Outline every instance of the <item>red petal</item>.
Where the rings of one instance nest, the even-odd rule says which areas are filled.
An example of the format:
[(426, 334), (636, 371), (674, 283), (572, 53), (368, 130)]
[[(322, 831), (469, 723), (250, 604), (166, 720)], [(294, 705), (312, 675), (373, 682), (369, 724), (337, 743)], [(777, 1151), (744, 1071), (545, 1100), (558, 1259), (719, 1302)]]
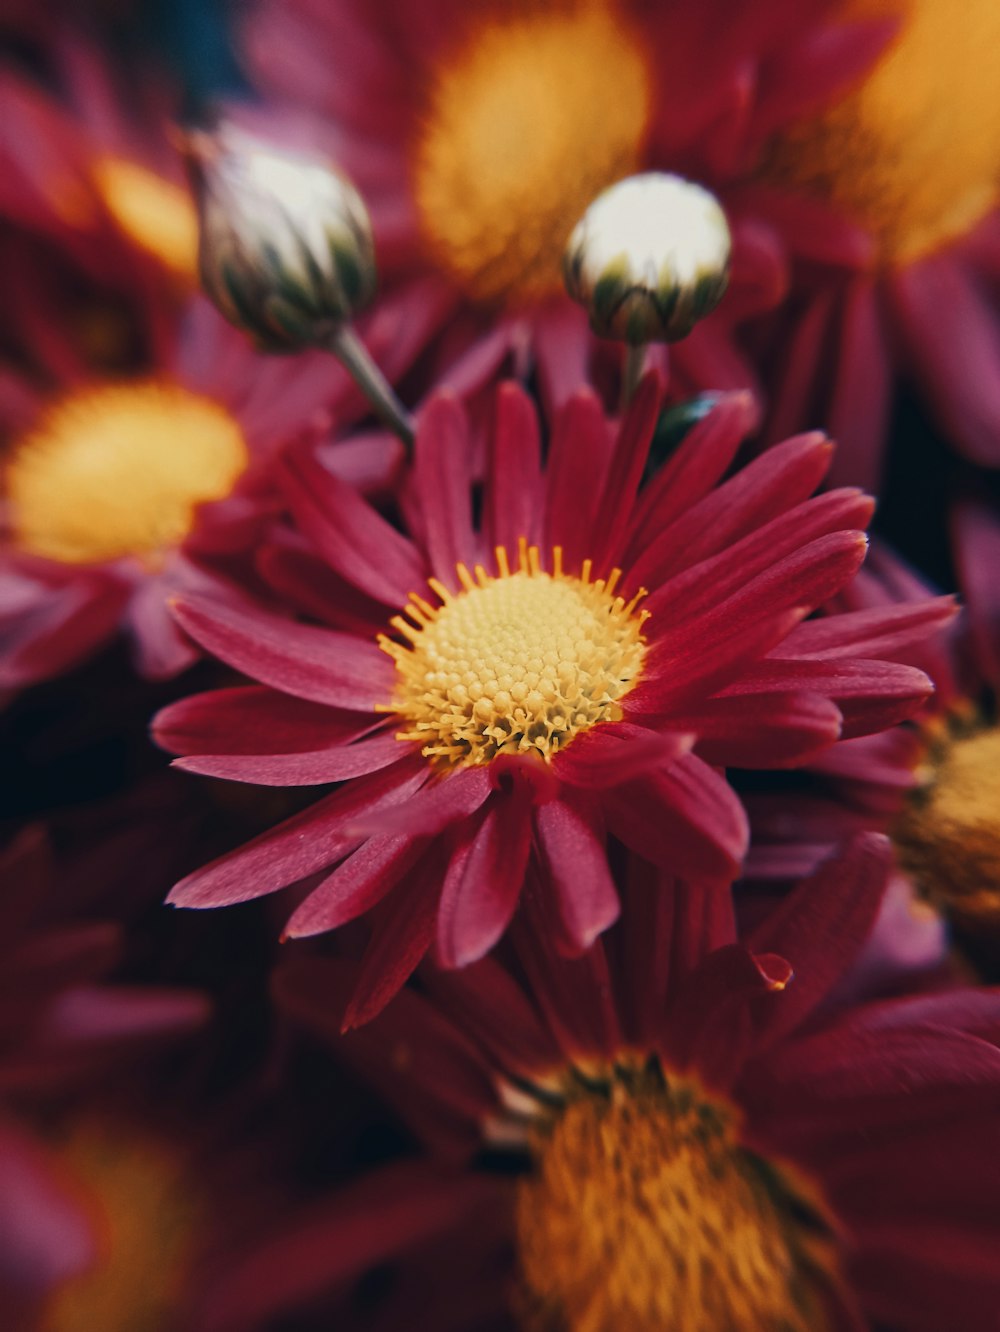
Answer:
[(516, 551), (519, 539), (523, 537), (532, 545), (540, 539), (540, 506), (542, 487), (538, 417), (532, 401), (518, 385), (506, 382), (498, 388), (490, 446), (485, 498), (484, 529), (492, 546), (501, 545), (511, 552)]
[(333, 746), (320, 750), (287, 754), (239, 755), (203, 755), (175, 760), (173, 766), (210, 777), (276, 787), (321, 785), (357, 778), (398, 763), (414, 747), (401, 743), (391, 734), (381, 734), (349, 745)]
[(618, 896), (608, 862), (604, 833), (598, 818), (590, 814), (576, 801), (564, 799), (551, 801), (538, 807), (535, 814), (535, 829), (539, 849), (566, 933), (576, 952), (583, 952), (618, 918), (620, 908)]
[(422, 512), (427, 553), (433, 574), (450, 586), (454, 585), (456, 563), (475, 563), (476, 541), (472, 530), (469, 465), (470, 444), (468, 422), (460, 403), (449, 395), (436, 395), (420, 414), (414, 450), (413, 487)]

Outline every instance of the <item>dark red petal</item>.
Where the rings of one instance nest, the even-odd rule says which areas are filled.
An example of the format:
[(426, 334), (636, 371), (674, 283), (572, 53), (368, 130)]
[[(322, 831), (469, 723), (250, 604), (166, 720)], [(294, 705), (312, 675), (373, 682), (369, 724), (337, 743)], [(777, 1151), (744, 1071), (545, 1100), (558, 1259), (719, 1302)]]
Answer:
[(857, 836), (841, 857), (827, 862), (813, 877), (805, 881), (753, 932), (746, 943), (755, 952), (774, 952), (788, 959), (795, 972), (795, 983), (776, 1001), (758, 1027), (759, 1048), (770, 1045), (798, 1027), (850, 969), (872, 931), (892, 869), (892, 850), (887, 838), (874, 834)]
[(932, 682), (923, 672), (908, 666), (876, 661), (787, 660), (775, 657), (756, 664), (740, 679), (725, 689), (725, 696), (751, 698), (761, 693), (805, 690), (825, 695), (835, 701), (844, 718), (843, 737), (850, 738), (880, 730), (914, 715), (933, 690)]
[(286, 938), (306, 937), (332, 930), (362, 914), (384, 897), (419, 856), (421, 845), (415, 838), (404, 835), (381, 835), (369, 838), (309, 894), (288, 920), (283, 933)]
[(657, 771), (610, 791), (604, 799), (609, 829), (632, 849), (676, 876), (686, 878), (731, 879), (736, 875), (747, 848), (748, 826), (742, 805), (723, 777), (694, 755), (687, 755), (665, 771)]
[(603, 828), (598, 817), (570, 797), (540, 805), (535, 813), (535, 830), (539, 850), (565, 931), (576, 952), (583, 952), (618, 918), (620, 907), (617, 893), (608, 862)]
[(695, 739), (694, 734), (655, 731), (627, 722), (603, 724), (577, 736), (553, 760), (552, 768), (561, 782), (592, 790), (606, 789), (637, 776), (651, 768), (666, 766), (690, 751)]
[(839, 441), (830, 474), (831, 484), (843, 480), (880, 493), (894, 381), (890, 336), (881, 306), (879, 277), (866, 274), (851, 282), (844, 293), (841, 311), (841, 322), (828, 411), (824, 418), (831, 435)]
[(287, 754), (231, 755), (208, 754), (174, 760), (173, 766), (210, 777), (276, 787), (321, 785), (361, 777), (399, 762), (409, 752), (414, 752), (414, 746), (399, 742), (393, 734), (382, 734), (347, 745), (335, 745), (320, 750)]
[(183, 627), (201, 645), (235, 669), (285, 693), (338, 708), (370, 712), (390, 697), (395, 674), (391, 660), (375, 646), (352, 636), (301, 624), (255, 607), (245, 610), (191, 595), (175, 603), (173, 612)]
[(352, 487), (328, 471), (304, 450), (290, 452), (281, 464), (280, 475), (298, 528), (306, 534), (329, 565), (349, 582), (385, 605), (403, 607), (412, 589), (423, 586), (427, 572), (420, 554), (411, 542), (370, 506)]
[(189, 875), (174, 887), (167, 900), (177, 906), (200, 908), (222, 906), (253, 899), (303, 879), (348, 854), (365, 839), (366, 834), (353, 829), (360, 816), (411, 798), (427, 780), (426, 764), (418, 758), (411, 758), (375, 775), (351, 783), (236, 850)]
[(459, 967), (478, 960), (496, 943), (511, 919), (522, 888), (531, 840), (531, 823), (528, 800), (518, 788), (510, 792), (496, 792), (482, 814), (475, 817), (452, 858), (442, 889), (438, 926), (438, 956), (445, 967)]
[(472, 530), (470, 483), (470, 444), (468, 422), (460, 403), (449, 395), (437, 394), (420, 413), (414, 451), (413, 484), (416, 499), (422, 511), (426, 550), (432, 573), (451, 587), (454, 583), (456, 566), (459, 562), (474, 563), (476, 558), (476, 541)]
[(658, 536), (636, 561), (629, 574), (633, 580), (655, 588), (673, 575), (729, 547), (750, 532), (806, 500), (822, 481), (832, 458), (833, 444), (821, 434), (815, 431), (777, 444), (689, 509)]
[(650, 445), (661, 405), (663, 386), (658, 373), (648, 372), (641, 381), (629, 406), (621, 425), (598, 504), (600, 524), (595, 533), (597, 540), (591, 552), (596, 573), (603, 573), (622, 558), (638, 488), (645, 468)]
[(484, 503), (484, 529), (491, 546), (501, 545), (511, 552), (516, 551), (520, 537), (534, 545), (540, 539), (542, 484), (538, 417), (532, 401), (520, 387), (513, 383), (504, 383), (498, 388), (490, 444)]
[(834, 704), (820, 695), (804, 691), (756, 695), (751, 707), (745, 699), (719, 698), (709, 699), (697, 710), (685, 711), (676, 724), (697, 733), (696, 753), (709, 763), (721, 766), (768, 768), (799, 766), (818, 751), (832, 744), (841, 736), (841, 713)]
[(675, 453), (643, 491), (636, 505), (627, 557), (631, 561), (693, 504), (702, 499), (719, 481), (732, 462), (741, 443), (750, 429), (755, 413), (752, 395), (746, 392), (732, 392), (719, 395), (709, 414), (692, 428)]
[(371, 721), (359, 720), (358, 713), (338, 712), (326, 706), (281, 694), (267, 687), (251, 686), (211, 691), (183, 698), (159, 711), (152, 724), (152, 736), (161, 747), (176, 754), (285, 754), (349, 743), (371, 728)]
[(545, 475), (547, 488), (544, 526), (546, 545), (562, 545), (565, 566), (569, 570), (576, 570), (584, 558), (592, 556), (593, 523), (596, 500), (600, 493), (612, 450), (610, 430), (595, 394), (590, 389), (582, 389), (574, 395), (556, 417), (550, 443)]

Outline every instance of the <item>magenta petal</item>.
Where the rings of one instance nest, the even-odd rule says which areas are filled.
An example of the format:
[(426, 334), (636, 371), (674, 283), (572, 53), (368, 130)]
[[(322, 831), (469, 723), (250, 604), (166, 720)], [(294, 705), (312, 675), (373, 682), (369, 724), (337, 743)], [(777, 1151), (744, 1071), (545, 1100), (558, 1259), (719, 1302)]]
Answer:
[(203, 755), (175, 760), (173, 766), (210, 777), (276, 787), (322, 785), (360, 777), (398, 763), (413, 748), (398, 741), (393, 734), (381, 734), (349, 745), (333, 746), (320, 750), (287, 754), (239, 755)]
[(610, 430), (595, 394), (589, 389), (580, 389), (555, 416), (545, 474), (547, 491), (544, 524), (546, 546), (562, 545), (565, 568), (575, 569), (584, 558), (592, 555), (591, 546), (596, 498), (600, 491), (612, 451)]
[(196, 908), (223, 906), (256, 898), (303, 879), (342, 858), (366, 838), (353, 828), (360, 817), (413, 796), (427, 780), (426, 765), (419, 758), (404, 761), (380, 773), (349, 784), (233, 852), (192, 873), (175, 886), (167, 900), (175, 905)]
[(907, 647), (920, 646), (934, 633), (946, 627), (957, 612), (955, 598), (948, 596), (925, 599), (915, 604), (907, 603), (841, 613), (805, 622), (796, 628), (788, 643), (797, 658), (829, 659), (851, 657), (881, 658)]
[(795, 971), (795, 980), (758, 1029), (761, 1047), (770, 1045), (799, 1026), (851, 967), (872, 930), (892, 868), (892, 850), (887, 839), (874, 833), (856, 837), (842, 856), (827, 862), (813, 877), (803, 882), (747, 940), (752, 950), (775, 952), (788, 959)]
[(454, 583), (456, 565), (460, 562), (473, 563), (476, 557), (476, 543), (472, 528), (469, 465), (470, 444), (468, 423), (460, 402), (448, 395), (436, 395), (420, 414), (414, 451), (413, 486), (422, 514), (427, 554), (434, 575), (450, 586)]
[(656, 731), (627, 722), (603, 724), (579, 735), (557, 754), (552, 766), (560, 781), (570, 785), (593, 790), (606, 789), (631, 779), (654, 767), (665, 767), (691, 750), (696, 738), (694, 734)]
[(840, 736), (842, 719), (839, 709), (830, 701), (818, 694), (803, 691), (796, 693), (757, 694), (751, 707), (742, 699), (718, 698), (709, 700), (697, 711), (687, 712), (676, 722), (698, 734), (696, 753), (714, 765), (764, 769), (798, 766), (818, 751), (832, 745)]
[(663, 388), (658, 374), (650, 372), (644, 376), (637, 389), (621, 425), (599, 501), (600, 525), (597, 544), (591, 552), (595, 568), (600, 574), (621, 559), (635, 501), (661, 405)]
[(605, 799), (609, 829), (633, 850), (680, 878), (732, 879), (736, 874), (748, 847), (748, 825), (742, 805), (723, 777), (694, 755), (688, 755), (663, 772), (658, 771), (614, 789)]
[(299, 529), (307, 535), (328, 564), (348, 581), (378, 601), (391, 606), (403, 606), (412, 588), (424, 585), (427, 571), (415, 546), (363, 499), (349, 484), (332, 474), (302, 449), (286, 455), (281, 468), (284, 486)]
[(425, 837), (436, 835), (452, 824), (474, 813), (487, 799), (492, 789), (492, 776), (486, 766), (456, 770), (439, 776), (432, 776), (420, 792), (412, 796), (405, 804), (373, 810), (370, 818), (366, 810), (359, 818), (356, 827), (363, 832), (405, 832)]
[(390, 697), (395, 673), (392, 661), (373, 644), (349, 635), (299, 624), (257, 607), (247, 610), (193, 596), (174, 603), (174, 613), (187, 632), (207, 649), (236, 670), (288, 694), (329, 706), (369, 712)]
[(536, 544), (540, 537), (542, 483), (540, 459), (541, 449), (537, 411), (528, 395), (515, 383), (503, 383), (498, 390), (491, 438), (485, 498), (484, 528), (491, 546), (502, 545), (509, 551), (515, 551), (522, 537), (530, 544)]
[(993, 682), (995, 687), (1000, 683), (1000, 579), (996, 576), (1000, 565), (1000, 521), (992, 509), (982, 504), (968, 501), (957, 506), (952, 526), (955, 554), (960, 570), (962, 588), (970, 609), (969, 630), (978, 663), (986, 679)]
[(604, 834), (598, 817), (589, 813), (576, 801), (563, 799), (551, 801), (538, 807), (535, 814), (535, 830), (539, 848), (567, 936), (577, 951), (582, 953), (618, 918), (620, 907), (617, 893), (608, 862)]
[(311, 751), (320, 746), (334, 746), (349, 743), (371, 728), (372, 722), (360, 721), (356, 713), (338, 712), (322, 705), (281, 694), (267, 687), (253, 686), (215, 690), (183, 698), (161, 710), (155, 717), (152, 729), (154, 738), (161, 747), (176, 754), (260, 754), (266, 745), (267, 752), (281, 754)]
[(483, 814), (472, 822), (449, 865), (442, 892), (438, 926), (438, 950), (442, 966), (461, 967), (479, 959), (496, 943), (512, 917), (522, 888), (531, 840), (531, 822), (526, 795), (515, 787), (512, 792), (496, 792)]
[(306, 937), (332, 930), (363, 913), (384, 897), (420, 854), (420, 845), (415, 838), (403, 835), (380, 835), (371, 838), (355, 851), (308, 895), (287, 922), (284, 932), (286, 938)]

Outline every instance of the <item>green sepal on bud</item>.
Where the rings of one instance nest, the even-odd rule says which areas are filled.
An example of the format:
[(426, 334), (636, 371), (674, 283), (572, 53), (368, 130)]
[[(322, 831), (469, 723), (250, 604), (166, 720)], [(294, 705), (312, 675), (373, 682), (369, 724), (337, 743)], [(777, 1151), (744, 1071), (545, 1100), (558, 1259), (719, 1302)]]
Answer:
[(200, 220), (199, 268), (204, 291), (228, 321), (250, 334), (263, 351), (292, 351), (328, 343), (333, 333), (373, 300), (376, 288), (376, 268), (371, 225), (365, 204), (351, 182), (321, 156), (277, 147), (232, 124), (211, 131), (195, 130), (186, 136), (185, 147), (195, 184)]
[(592, 330), (599, 336), (638, 346), (650, 342), (671, 342), (687, 337), (697, 322), (716, 308), (727, 287), (731, 249), (730, 233), (722, 207), (709, 191), (677, 176), (663, 173), (646, 173), (621, 180), (601, 193), (588, 208), (570, 236), (563, 255), (563, 271), (567, 292), (587, 310)]

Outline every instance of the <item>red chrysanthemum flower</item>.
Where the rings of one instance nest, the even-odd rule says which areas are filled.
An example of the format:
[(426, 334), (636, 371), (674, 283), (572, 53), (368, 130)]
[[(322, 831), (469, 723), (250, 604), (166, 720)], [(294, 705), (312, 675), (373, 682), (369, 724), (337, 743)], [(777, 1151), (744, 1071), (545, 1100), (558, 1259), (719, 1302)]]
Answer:
[(951, 611), (934, 601), (902, 616), (861, 615), (801, 623), (812, 610), (848, 583), (864, 558), (869, 499), (852, 489), (809, 498), (828, 467), (832, 445), (819, 434), (793, 438), (723, 481), (751, 415), (747, 395), (724, 397), (645, 488), (639, 489), (661, 396), (649, 375), (614, 440), (593, 394), (582, 392), (557, 416), (543, 467), (535, 409), (519, 387), (501, 387), (483, 493), (471, 486), (469, 441), (461, 409), (448, 395), (433, 399), (420, 419), (403, 533), (300, 449), (281, 467), (287, 502), (313, 552), (294, 542), (276, 546), (266, 561), (287, 597), (338, 628), (297, 624), (273, 614), (186, 597), (177, 606), (178, 620), (202, 646), (261, 684), (182, 700), (158, 716), (155, 734), (194, 773), (271, 785), (346, 784), (311, 809), (178, 885), (173, 902), (202, 908), (246, 900), (315, 874), (322, 878), (289, 919), (289, 936), (315, 935), (376, 908), (371, 956), (352, 1021), (376, 1010), (411, 971), (436, 934), (438, 957), (448, 967), (482, 957), (507, 927), (527, 875), (542, 879), (567, 950), (585, 949), (619, 912), (604, 846), (607, 832), (680, 876), (729, 880), (740, 866), (747, 837), (745, 815), (719, 767), (793, 767), (840, 738), (875, 731), (917, 709), (931, 686), (922, 672), (883, 659)]
[(390, 1166), (332, 1196), (313, 1218), (225, 1275), (211, 1305), (211, 1332), (235, 1332), (249, 1311), (307, 1304), (346, 1327), (581, 1329), (846, 1332), (874, 1326), (932, 1332), (951, 1324), (982, 1332), (996, 1325), (998, 1220), (992, 1199), (997, 1185), (1000, 995), (948, 988), (888, 999), (850, 990), (855, 962), (872, 928), (892, 859), (883, 839), (869, 835), (790, 897), (781, 910), (743, 943), (736, 940), (727, 895), (685, 888), (633, 863), (624, 920), (581, 960), (563, 960), (539, 946), (537, 933), (520, 930), (510, 969), (488, 959), (460, 973), (426, 972), (424, 993), (409, 988), (368, 1028), (341, 1038), (337, 1021), (354, 983), (356, 965), (341, 959), (299, 959), (277, 973), (278, 1001), (373, 1081), (425, 1145), (425, 1157)]
[[(1000, 271), (1000, 99), (997, 95), (1000, 12), (991, 0), (973, 0), (958, 13), (941, 0), (853, 0), (852, 13), (900, 18), (899, 35), (861, 85), (818, 117), (779, 135), (765, 176), (785, 191), (804, 192), (827, 205), (827, 219), (819, 229), (829, 248), (826, 261), (803, 270), (793, 280), (794, 299), (774, 318), (773, 371), (765, 374), (774, 394), (771, 436), (780, 439), (791, 421), (821, 423), (846, 442), (836, 466), (837, 479), (870, 486), (878, 482), (895, 373), (904, 371), (949, 438), (973, 461), (994, 467), (1000, 464), (1000, 327), (995, 300)], [(797, 205), (786, 196), (774, 213), (776, 225), (795, 225)]]
[[(246, 44), (256, 76), (266, 88), (330, 118), (334, 153), (358, 184), (371, 210), (382, 266), (391, 285), (430, 271), (451, 299), (437, 331), (443, 366), (466, 350), (477, 365), (498, 364), (505, 354), (535, 363), (546, 400), (558, 404), (584, 381), (595, 349), (583, 316), (561, 292), (560, 259), (569, 234), (591, 200), (608, 185), (640, 170), (672, 170), (710, 184), (728, 204), (726, 185), (746, 174), (772, 131), (821, 106), (869, 65), (891, 29), (884, 22), (847, 24), (828, 0), (758, 5), (735, 17), (730, 4), (649, 3), (643, 0), (537, 0), (533, 3), (468, 5), (455, 0), (379, 3), (342, 0), (322, 6), (282, 2), (258, 6), (247, 27)], [(720, 310), (672, 352), (672, 391), (751, 385), (755, 376), (729, 336), (734, 322), (773, 306), (787, 287), (785, 237), (733, 200), (735, 250), (730, 292)]]
[[(851, 741), (808, 765), (809, 783), (804, 788), (750, 797), (755, 844), (747, 867), (754, 878), (778, 882), (794, 878), (816, 863), (845, 837), (864, 827), (890, 833), (900, 866), (909, 873), (923, 901), (944, 912), (983, 958), (996, 957), (1000, 936), (1000, 736), (997, 713), (1000, 696), (1000, 609), (994, 572), (1000, 553), (1000, 522), (979, 503), (963, 502), (955, 510), (955, 546), (966, 613), (943, 639), (923, 645), (917, 660), (936, 682), (935, 698), (916, 719), (878, 735)], [(927, 598), (929, 586), (883, 549), (850, 591), (849, 602), (874, 614), (907, 613)]]

